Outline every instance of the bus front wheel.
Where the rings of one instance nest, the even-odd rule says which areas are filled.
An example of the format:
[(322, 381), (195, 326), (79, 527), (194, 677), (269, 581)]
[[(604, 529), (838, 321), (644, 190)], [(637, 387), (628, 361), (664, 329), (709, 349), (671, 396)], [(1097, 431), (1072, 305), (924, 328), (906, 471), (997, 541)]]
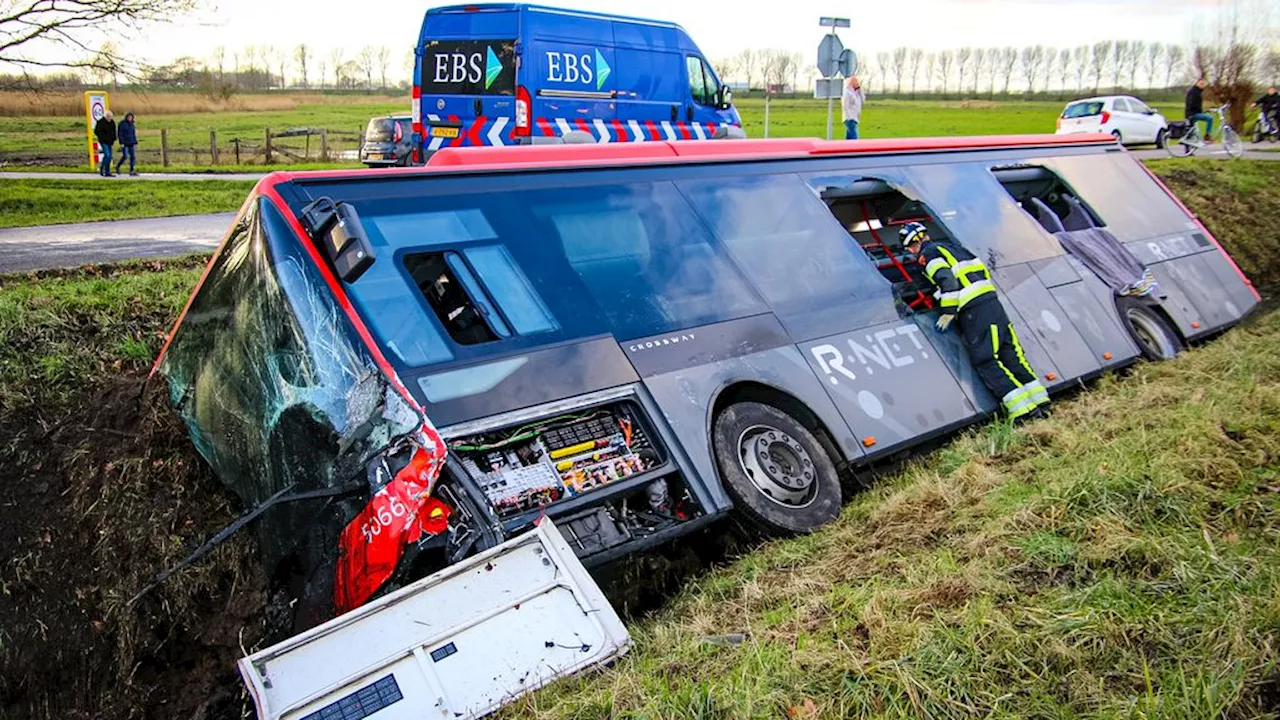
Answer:
[(725, 488), (740, 512), (754, 525), (771, 534), (809, 533), (837, 518), (841, 505), (841, 490), (838, 473), (831, 459), (813, 433), (790, 415), (772, 406), (754, 402), (740, 402), (725, 408), (715, 419), (713, 435), (715, 454)]

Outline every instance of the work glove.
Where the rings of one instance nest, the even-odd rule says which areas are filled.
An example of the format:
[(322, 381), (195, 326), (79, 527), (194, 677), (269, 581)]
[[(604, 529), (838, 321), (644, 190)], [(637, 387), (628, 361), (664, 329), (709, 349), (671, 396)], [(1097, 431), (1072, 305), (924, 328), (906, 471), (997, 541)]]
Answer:
[(935, 324), (936, 329), (941, 332), (947, 332), (950, 326), (953, 322), (955, 318), (955, 314), (942, 314), (938, 319)]

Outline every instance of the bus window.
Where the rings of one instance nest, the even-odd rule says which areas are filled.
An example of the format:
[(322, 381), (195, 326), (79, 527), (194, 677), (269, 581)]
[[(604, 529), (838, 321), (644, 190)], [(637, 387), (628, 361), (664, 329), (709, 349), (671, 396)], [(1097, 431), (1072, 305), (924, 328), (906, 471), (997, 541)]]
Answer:
[(1106, 227), (1099, 215), (1053, 172), (1043, 167), (1032, 165), (1014, 165), (991, 168), (996, 179), (1020, 207), (1034, 218), (1047, 231), (1051, 233)]
[(955, 241), (950, 232), (937, 219), (934, 213), (921, 202), (908, 197), (878, 179), (864, 179), (845, 187), (824, 189), (822, 196), (831, 212), (873, 261), (883, 276), (892, 283), (897, 299), (915, 311), (925, 311), (934, 308), (933, 285), (928, 280), (916, 257), (901, 245), (898, 234), (901, 227), (911, 222), (923, 222), (933, 239)]
[(864, 255), (857, 250), (815, 194), (797, 175), (769, 175), (749, 177), (718, 178), (713, 182), (687, 181), (677, 184), (794, 337), (801, 340), (896, 319), (890, 287)]
[(545, 222), (569, 263), (607, 315), (618, 339), (627, 340), (763, 313), (764, 306), (718, 248), (713, 245), (705, 227), (696, 220), (693, 210), (670, 183), (648, 183), (622, 186), (576, 188), (572, 200), (566, 200), (563, 190), (534, 192), (530, 198), (534, 214)]
[(509, 331), (499, 318), (467, 269), (459, 263), (456, 252), (416, 254), (405, 256), (404, 263), (418, 288), (452, 339), (463, 346), (493, 341), (509, 335)]

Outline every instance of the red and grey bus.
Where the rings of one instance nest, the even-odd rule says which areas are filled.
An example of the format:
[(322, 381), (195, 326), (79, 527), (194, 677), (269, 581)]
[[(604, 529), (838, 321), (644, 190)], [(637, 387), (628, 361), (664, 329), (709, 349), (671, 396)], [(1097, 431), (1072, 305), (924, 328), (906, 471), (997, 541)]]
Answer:
[[(268, 506), (258, 523), (264, 557), (302, 610), (299, 625), (313, 624), (551, 517), (589, 568), (676, 538), (734, 511), (767, 532), (809, 532), (835, 518), (842, 502), (841, 476), (988, 418), (998, 410), (958, 339), (933, 327), (938, 310), (922, 268), (898, 242), (898, 226), (922, 221), (933, 237), (959, 243), (985, 262), (1040, 381), (1054, 392), (1145, 358), (1164, 359), (1241, 321), (1260, 300), (1255, 290), (1207, 230), (1136, 160), (1106, 136), (1020, 136), (849, 142), (799, 140), (655, 143), (440, 150), (427, 167), (381, 172), (274, 173), (258, 183), (200, 281), (156, 366), (199, 452), (248, 506)], [(1136, 293), (1109, 278), (1108, 252), (1138, 263), (1147, 280)]]

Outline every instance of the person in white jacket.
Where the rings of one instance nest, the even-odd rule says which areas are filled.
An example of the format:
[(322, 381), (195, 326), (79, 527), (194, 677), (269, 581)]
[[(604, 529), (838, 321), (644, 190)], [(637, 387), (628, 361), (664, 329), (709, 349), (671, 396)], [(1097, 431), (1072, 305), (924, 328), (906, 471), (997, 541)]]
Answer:
[(846, 81), (842, 97), (842, 118), (845, 129), (845, 139), (855, 140), (859, 138), (859, 126), (863, 106), (865, 99), (865, 93), (861, 87), (859, 79), (855, 76), (850, 76)]

